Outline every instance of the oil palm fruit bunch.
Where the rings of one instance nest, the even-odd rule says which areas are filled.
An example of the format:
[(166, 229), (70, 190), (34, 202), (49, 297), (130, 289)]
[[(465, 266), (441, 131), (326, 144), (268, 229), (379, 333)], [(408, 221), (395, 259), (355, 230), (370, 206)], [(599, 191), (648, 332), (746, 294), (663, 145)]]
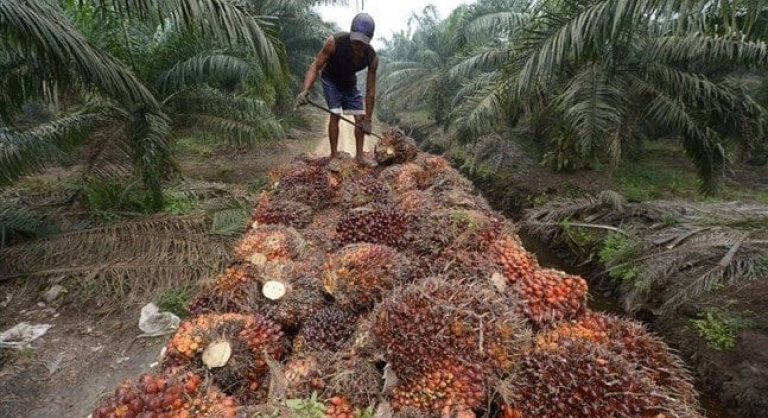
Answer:
[(554, 323), (552, 327), (538, 333), (535, 338), (535, 345), (537, 350), (557, 350), (560, 345), (564, 342), (576, 339), (589, 341), (602, 346), (608, 341), (608, 330), (605, 323), (591, 311), (587, 311), (583, 316), (575, 320), (563, 321)]
[(385, 294), (392, 289), (395, 285), (403, 283), (408, 277), (410, 271), (407, 259), (394, 248), (384, 245), (364, 243), (346, 245), (328, 256), (323, 268), (323, 285), (326, 292), (332, 296), (337, 303), (358, 310), (368, 310)]
[(636, 365), (638, 372), (645, 373), (659, 386), (666, 389), (689, 404), (695, 403), (697, 395), (690, 376), (680, 358), (676, 356), (664, 342), (650, 333), (639, 323), (616, 316), (594, 312), (589, 312), (578, 319), (562, 323), (537, 337), (537, 346), (545, 349), (555, 347), (573, 339), (579, 339), (591, 341)]
[(285, 364), (283, 368), (283, 377), (286, 389), (285, 396), (288, 399), (304, 398), (310, 396), (313, 392), (317, 393), (325, 389), (326, 385), (325, 381), (323, 380), (324, 374), (317, 356), (312, 353), (303, 353), (299, 354), (294, 352), (291, 357)]
[(374, 404), (380, 400), (382, 374), (375, 364), (374, 359), (368, 358), (345, 351), (335, 355), (329, 363), (326, 394), (343, 394), (347, 401), (355, 408), (355, 412), (361, 409)]
[(445, 250), (437, 257), (433, 259), (426, 259), (429, 263), (429, 268), (428, 275), (440, 275), (449, 280), (464, 280), (474, 282), (487, 283), (491, 283), (492, 278), (500, 274), (501, 268), (488, 253), (484, 252), (463, 250), (450, 247)]
[(608, 417), (701, 417), (696, 411), (692, 410), (684, 403), (670, 397), (644, 373), (638, 371), (631, 362), (586, 340), (570, 340), (553, 350), (528, 350), (516, 366), (513, 373), (498, 387), (505, 400), (505, 416), (536, 417), (571, 417), (575, 418)]
[[(440, 156), (427, 153), (420, 153), (414, 161), (415, 165), (416, 164), (424, 170), (427, 177), (435, 174), (453, 170), (451, 163), (446, 159)], [(420, 182), (425, 183), (425, 179)], [(426, 183), (430, 183), (427, 180)]]
[(213, 376), (215, 382), (243, 401), (263, 400), (266, 395), (266, 381), (268, 377), (267, 357), (280, 360), (287, 350), (287, 342), (282, 328), (277, 324), (260, 315), (244, 315), (231, 313), (202, 315), (183, 322), (168, 344), (164, 364), (165, 368), (189, 367), (193, 369), (207, 368)]
[[(325, 299), (320, 282), (322, 268), (321, 263), (308, 259), (299, 262), (277, 263), (274, 268), (262, 274), (260, 286), (251, 290), (248, 300), (249, 312), (258, 312), (288, 329), (297, 329), (311, 314), (325, 306)], [(280, 286), (282, 295), (270, 295), (268, 286)]]
[(390, 196), (391, 192), (389, 186), (381, 180), (371, 175), (364, 175), (357, 178), (348, 180), (340, 185), (340, 195), (341, 205), (343, 208), (350, 209), (373, 203), (385, 204), (390, 202)]
[(313, 394), (326, 401), (335, 396), (343, 393), (345, 399), (353, 407), (365, 407), (376, 403), (379, 399), (381, 391), (381, 373), (371, 359), (356, 355), (347, 350), (337, 352), (328, 350), (316, 351), (308, 351), (294, 352), (290, 359), (283, 368), (283, 379), (286, 388), (285, 397), (290, 398), (309, 398)]
[(483, 373), (477, 365), (465, 364), (454, 360), (446, 359), (435, 363), (412, 379), (401, 382), (392, 390), (391, 399), (391, 404), (395, 412), (411, 409), (418, 411), (427, 416), (440, 416), (445, 417), (458, 415), (467, 416), (467, 412), (473, 416), (472, 410), (482, 405), (486, 398), (486, 391)]
[(415, 159), (418, 153), (418, 150), (413, 139), (407, 136), (402, 130), (395, 128), (390, 128), (382, 134), (381, 139), (374, 148), (374, 155), (377, 162), (380, 166), (389, 166), (395, 164), (401, 164)]
[(325, 167), (331, 160), (330, 156), (320, 157), (316, 157), (314, 153), (305, 152), (298, 155), (292, 159), (292, 164), (305, 164), (310, 166), (321, 167)]
[(236, 416), (235, 400), (210, 386), (201, 386), (203, 380), (201, 376), (193, 373), (185, 373), (179, 376), (171, 376), (160, 374), (143, 374), (136, 385), (129, 380), (123, 382), (107, 400), (92, 413), (93, 418), (142, 418), (146, 417), (165, 418), (211, 418), (215, 417), (232, 418)]
[(373, 325), (375, 316), (375, 312), (370, 312), (362, 315), (358, 320), (355, 332), (351, 339), (351, 346), (350, 350), (352, 354), (365, 358), (372, 359), (378, 359), (383, 358), (383, 347), (377, 344), (376, 338), (373, 332)]
[(336, 306), (330, 306), (319, 310), (310, 316), (303, 324), (294, 342), (294, 351), (299, 347), (310, 350), (325, 350), (334, 352), (339, 351), (348, 343), (355, 331), (358, 315), (349, 310)]
[(472, 191), (474, 188), (471, 182), (465, 178), (451, 166), (450, 162), (443, 157), (422, 153), (413, 161), (425, 171), (419, 180), (419, 189), (428, 189), (436, 191), (459, 190)]
[(217, 276), (213, 283), (207, 286), (189, 303), (188, 310), (192, 316), (214, 312), (235, 312), (244, 313), (242, 307), (247, 301), (248, 288), (258, 283), (259, 278), (262, 273), (262, 268), (251, 264), (236, 264), (229, 267), (222, 273)]
[(442, 208), (433, 197), (431, 192), (419, 190), (411, 190), (403, 193), (399, 196), (395, 205), (398, 209), (415, 217), (419, 217), (427, 215)]
[(516, 293), (523, 302), (523, 310), (527, 318), (534, 324), (539, 326), (566, 319), (573, 319), (585, 312), (588, 287), (586, 281), (579, 276), (570, 275), (559, 270), (542, 268), (534, 271), (533, 275), (518, 282), (515, 287)]
[(466, 185), (464, 185), (460, 188), (450, 188), (436, 192), (435, 197), (436, 201), (442, 206), (457, 209), (475, 210), (478, 211), (490, 212), (492, 209), (485, 198), (475, 193)]
[(325, 414), (325, 418), (354, 418), (358, 416), (356, 411), (348, 399), (343, 395), (335, 395), (328, 399)]
[(502, 266), (505, 278), (511, 283), (515, 283), (519, 281), (529, 280), (533, 277), (534, 273), (539, 267), (536, 257), (531, 253), (525, 250), (519, 241), (513, 234), (500, 234), (491, 241), (491, 252), (496, 261)]
[(268, 261), (278, 260), (285, 261), (298, 260), (304, 255), (306, 243), (299, 233), (294, 229), (279, 225), (263, 225), (246, 232), (242, 238), (237, 242), (233, 251), (234, 259), (240, 262), (247, 262), (256, 265), (262, 265)]
[[(219, 312), (222, 307), (220, 307), (220, 301), (215, 296), (205, 291), (202, 291), (195, 296), (189, 303), (187, 306), (187, 310), (190, 316), (196, 316), (215, 312)], [(232, 312), (238, 309), (234, 306), (223, 307), (223, 312)]]
[(324, 168), (317, 166), (298, 163), (294, 163), (277, 171), (271, 178), (276, 178), (273, 184), (272, 194), (278, 197), (302, 203), (316, 209), (321, 209), (327, 206), (331, 203), (334, 194), (330, 175)]
[(446, 210), (439, 210), (416, 218), (406, 233), (405, 237), (408, 243), (408, 247), (412, 249), (418, 254), (424, 256), (433, 258), (440, 254), (443, 250), (452, 244), (459, 232), (454, 219), (450, 216), (450, 212)]
[(415, 219), (406, 234), (409, 246), (419, 253), (425, 255), (436, 255), (452, 245), (456, 251), (482, 251), (487, 252), (488, 248), (486, 235), (493, 234), (498, 227), (496, 220), (481, 212), (468, 210), (441, 209)]
[(381, 171), (379, 178), (386, 183), (390, 185), (395, 193), (400, 194), (409, 191), (418, 189), (419, 185), (419, 178), (424, 175), (424, 171), (421, 167), (414, 163), (399, 164), (388, 167)]
[(259, 198), (251, 223), (251, 227), (255, 228), (261, 225), (268, 224), (280, 224), (295, 228), (304, 228), (312, 222), (313, 212), (312, 208), (305, 204), (295, 201), (272, 196), (267, 193), (262, 193)]
[(403, 288), (398, 288), (378, 305), (374, 313), (373, 333), (382, 347), (386, 347), (387, 351), (384, 356), (397, 376), (403, 380), (418, 378), (425, 367), (447, 359), (464, 361), (468, 364), (482, 365), (483, 372), (490, 373), (503, 372), (530, 337), (522, 318), (518, 317), (504, 294), (498, 292), (488, 285), (467, 281), (454, 281), (435, 276)]
[(336, 227), (336, 243), (340, 246), (361, 242), (386, 245), (393, 247), (401, 246), (404, 242), (403, 237), (410, 223), (410, 216), (404, 212), (390, 205), (383, 205), (376, 204), (348, 211), (342, 215)]
[(462, 209), (452, 209), (446, 212), (451, 219), (453, 232), (452, 233), (455, 237), (452, 247), (458, 251), (462, 250), (483, 252), (491, 254), (491, 244), (496, 237), (505, 231), (508, 226), (504, 221), (490, 213), (481, 211)]

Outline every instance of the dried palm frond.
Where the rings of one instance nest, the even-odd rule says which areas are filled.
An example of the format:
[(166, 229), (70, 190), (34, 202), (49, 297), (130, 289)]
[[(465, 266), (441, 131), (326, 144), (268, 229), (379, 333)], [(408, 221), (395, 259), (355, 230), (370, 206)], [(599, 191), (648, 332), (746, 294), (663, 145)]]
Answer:
[(192, 287), (199, 279), (205, 279), (222, 270), (228, 260), (232, 243), (230, 239), (211, 233), (209, 221), (205, 215), (172, 216), (160, 215), (118, 223), (110, 226), (70, 231), (6, 248), (0, 251), (0, 256), (5, 262), (0, 268), (0, 281), (18, 278), (31, 279), (59, 279), (74, 280), (74, 286), (93, 296), (94, 291), (99, 300), (107, 299), (124, 303), (152, 292), (171, 287)]
[(569, 228), (578, 228), (602, 231), (591, 250), (603, 248), (603, 239), (612, 234), (630, 234), (633, 250), (620, 260), (609, 260), (606, 264), (608, 272), (632, 269), (631, 278), (626, 277), (623, 286), (623, 300), (626, 310), (633, 311), (658, 299), (653, 307), (663, 313), (678, 307), (683, 303), (697, 299), (718, 286), (728, 286), (764, 278), (768, 273), (768, 205), (737, 203), (699, 203), (672, 201), (654, 201), (639, 203), (626, 203), (615, 193), (604, 192), (599, 199), (586, 198), (568, 202), (561, 202), (528, 211), (522, 226), (529, 232), (546, 240), (563, 241)]
[(642, 274), (638, 281), (626, 287), (624, 304), (630, 311), (634, 311), (642, 304), (647, 303), (652, 292), (662, 291), (662, 311), (672, 309), (684, 302), (701, 296), (719, 286), (724, 286), (761, 279), (768, 275), (768, 264), (765, 260), (768, 255), (768, 242), (749, 238), (750, 233), (731, 228), (703, 228), (688, 225), (671, 229), (678, 233), (671, 243), (669, 231), (663, 231), (643, 237), (641, 256), (636, 262)]

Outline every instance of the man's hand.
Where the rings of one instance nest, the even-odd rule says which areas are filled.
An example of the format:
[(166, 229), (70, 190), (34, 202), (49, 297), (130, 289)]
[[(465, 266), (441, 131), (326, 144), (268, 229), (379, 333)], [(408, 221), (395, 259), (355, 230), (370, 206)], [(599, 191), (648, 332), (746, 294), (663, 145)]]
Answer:
[(372, 131), (372, 122), (370, 117), (364, 116), (366, 117), (363, 117), (361, 122), (360, 124), (364, 133), (369, 135)]
[(302, 90), (298, 95), (296, 99), (296, 105), (299, 106), (304, 106), (308, 104), (308, 99), (307, 97), (309, 92), (306, 90)]

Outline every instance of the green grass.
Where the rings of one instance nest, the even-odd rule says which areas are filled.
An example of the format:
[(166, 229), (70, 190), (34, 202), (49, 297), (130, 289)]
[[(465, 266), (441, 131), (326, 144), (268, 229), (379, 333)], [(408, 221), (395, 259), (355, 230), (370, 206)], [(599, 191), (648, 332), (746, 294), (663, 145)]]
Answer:
[(398, 114), (401, 118), (404, 124), (408, 126), (413, 125), (429, 125), (435, 123), (428, 108), (424, 108), (422, 109), (404, 112), (401, 112)]
[(92, 179), (86, 187), (86, 198), (88, 206), (95, 215), (110, 220), (116, 220), (122, 214), (130, 213), (137, 214), (147, 214), (152, 212), (149, 193), (142, 188), (141, 184), (137, 180), (126, 184), (124, 181), (114, 180), (104, 181), (96, 179)]
[(179, 215), (189, 214), (198, 208), (198, 202), (194, 199), (180, 193), (166, 193), (163, 198), (163, 212)]
[(721, 313), (715, 310), (708, 310), (700, 315), (699, 319), (691, 319), (690, 321), (700, 336), (706, 341), (707, 345), (716, 350), (724, 350), (734, 348), (737, 342), (737, 333), (742, 330), (751, 326), (746, 320)]
[(680, 146), (673, 142), (659, 140), (646, 142), (643, 158), (638, 161), (625, 160), (615, 172), (614, 176), (619, 188), (619, 192), (630, 201), (638, 202), (652, 200), (682, 199), (696, 201), (750, 201), (764, 203), (768, 203), (768, 190), (757, 190), (746, 185), (727, 183), (722, 184), (717, 194), (709, 197), (702, 195), (699, 191), (700, 184), (693, 165)]
[(215, 149), (219, 146), (220, 142), (215, 136), (209, 135), (194, 135), (196, 136), (183, 137), (177, 140), (174, 145), (175, 151), (179, 153), (186, 153), (191, 155), (195, 158), (201, 160), (213, 157)]
[(609, 269), (608, 274), (612, 278), (624, 281), (630, 281), (638, 278), (638, 268), (635, 264), (634, 260), (639, 256), (639, 251), (634, 238), (619, 233), (615, 233), (607, 236), (604, 240), (598, 254), (600, 261)]
[(189, 313), (187, 309), (191, 298), (191, 291), (188, 289), (168, 289), (159, 296), (157, 305), (161, 310), (170, 312), (182, 318), (186, 317)]
[(664, 161), (653, 161), (650, 157), (646, 157), (643, 162), (629, 162), (624, 164), (617, 170), (616, 175), (620, 193), (630, 201), (636, 202), (659, 199), (684, 199), (699, 200), (704, 197), (699, 193), (699, 183), (694, 171), (670, 165)]

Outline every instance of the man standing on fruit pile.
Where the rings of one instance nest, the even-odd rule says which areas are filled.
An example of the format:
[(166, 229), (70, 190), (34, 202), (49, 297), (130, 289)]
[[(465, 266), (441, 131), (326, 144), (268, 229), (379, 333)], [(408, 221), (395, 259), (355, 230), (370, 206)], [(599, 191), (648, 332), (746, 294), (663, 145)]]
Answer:
[[(376, 89), (376, 74), (378, 66), (378, 56), (369, 43), (374, 34), (375, 24), (371, 16), (366, 13), (360, 13), (355, 16), (352, 22), (350, 32), (338, 32), (328, 38), (307, 71), (301, 92), (297, 98), (297, 104), (301, 106), (308, 104), (307, 95), (320, 72), (324, 95), (329, 109), (334, 113), (330, 116), (329, 131), (331, 157), (336, 158), (338, 151), (339, 123), (341, 113), (353, 115), (358, 125), (355, 129), (356, 149), (356, 159), (361, 165), (374, 166), (374, 162), (363, 157), (364, 134), (371, 134), (371, 125)], [(356, 73), (368, 67), (364, 107), (361, 93), (357, 86)]]

